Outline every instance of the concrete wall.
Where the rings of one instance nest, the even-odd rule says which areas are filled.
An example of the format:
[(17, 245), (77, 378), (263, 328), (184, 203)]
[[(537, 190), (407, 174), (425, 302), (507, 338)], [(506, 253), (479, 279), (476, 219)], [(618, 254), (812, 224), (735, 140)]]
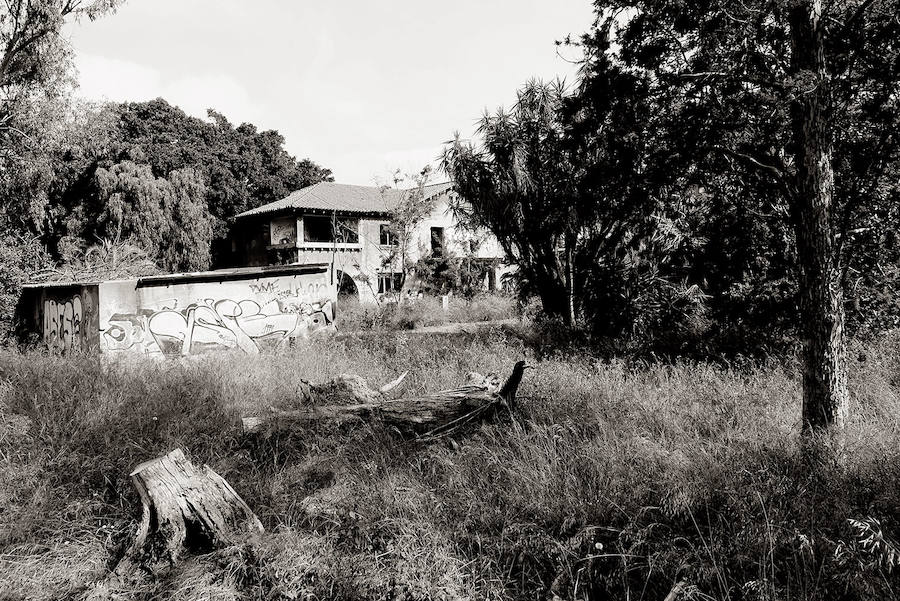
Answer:
[[(495, 289), (500, 289), (503, 276), (511, 272), (514, 268), (501, 264), (505, 254), (496, 238), (488, 230), (473, 231), (460, 227), (451, 210), (449, 195), (454, 193), (447, 191), (435, 198), (435, 206), (429, 215), (418, 224), (413, 234), (410, 249), (410, 257), (413, 262), (431, 254), (432, 228), (444, 228), (444, 246), (449, 255), (459, 258), (469, 256), (473, 245), (475, 250), (471, 255), (474, 258), (494, 262), (490, 269), (492, 275), (486, 275), (483, 285), (487, 290), (490, 284)], [(410, 284), (415, 287), (416, 282), (412, 280)]]
[(435, 206), (429, 215), (419, 223), (413, 235), (413, 239), (411, 243), (411, 259), (415, 261), (431, 252), (431, 228), (436, 227), (444, 228), (445, 247), (453, 256), (460, 257), (467, 255), (470, 241), (474, 241), (476, 245), (475, 257), (485, 259), (500, 259), (505, 256), (499, 243), (493, 235), (486, 231), (471, 232), (459, 226), (450, 208), (448, 193), (442, 193), (435, 201)]
[(304, 269), (296, 267), (268, 273), (251, 270), (189, 274), (103, 282), (60, 289), (56, 287), (31, 287), (32, 297), (43, 299), (42, 335), (53, 349), (98, 349), (105, 353), (136, 353), (158, 356), (179, 356), (236, 348), (248, 353), (289, 344), (291, 340), (334, 331), (335, 287), (330, 284), (327, 266)]

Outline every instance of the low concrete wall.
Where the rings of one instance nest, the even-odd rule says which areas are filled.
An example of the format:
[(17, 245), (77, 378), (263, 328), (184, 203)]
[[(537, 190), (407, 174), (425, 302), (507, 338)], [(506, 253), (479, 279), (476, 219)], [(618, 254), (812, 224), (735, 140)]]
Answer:
[(28, 313), (36, 313), (30, 321), (51, 348), (58, 350), (80, 349), (101, 351), (105, 353), (137, 353), (159, 356), (179, 356), (236, 348), (248, 353), (258, 353), (262, 349), (289, 344), (291, 340), (334, 331), (336, 288), (330, 283), (326, 266), (287, 266), (279, 268), (240, 269), (68, 285), (36, 285), (27, 287), (21, 304)]

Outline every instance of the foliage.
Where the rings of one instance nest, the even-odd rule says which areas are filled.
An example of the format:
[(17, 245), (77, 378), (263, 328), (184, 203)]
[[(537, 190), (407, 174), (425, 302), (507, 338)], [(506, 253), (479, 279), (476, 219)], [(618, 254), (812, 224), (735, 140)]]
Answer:
[[(637, 339), (678, 353), (706, 332), (727, 346), (716, 350), (733, 353), (776, 345), (801, 324), (801, 267), (796, 240), (799, 218), (796, 117), (805, 79), (791, 63), (791, 9), (781, 3), (762, 0), (735, 6), (715, 0), (685, 6), (682, 1), (596, 1), (596, 26), (578, 42), (586, 57), (575, 89), (531, 82), (522, 89), (514, 109), (483, 116), (475, 144), (457, 139), (445, 150), (444, 166), (471, 208), (464, 216), (496, 233), (515, 266), (521, 292), (539, 295), (548, 314), (564, 316), (566, 252), (572, 253), (576, 310), (595, 333)], [(891, 233), (898, 209), (898, 130), (897, 80), (895, 1), (828, 3), (823, 16), (828, 85), (827, 121), (833, 143), (835, 186), (832, 235), (843, 285), (847, 287), (851, 329), (873, 332), (897, 323), (897, 237)], [(678, 343), (679, 332), (693, 333)]]
[[(698, 210), (692, 205), (676, 206), (662, 202), (664, 196), (648, 183), (666, 171), (659, 159), (666, 149), (653, 124), (654, 109), (642, 78), (601, 59), (592, 64), (578, 91), (569, 94), (559, 82), (549, 85), (531, 81), (518, 94), (519, 99), (513, 111), (484, 116), (478, 132), (484, 147), (456, 140), (444, 152), (444, 164), (463, 199), (456, 211), (466, 220), (495, 234), (515, 267), (520, 293), (538, 295), (547, 314), (565, 317), (570, 276), (575, 307), (595, 332), (610, 335), (636, 336), (646, 341), (648, 335), (676, 327), (693, 316), (704, 295), (673, 266), (699, 240), (691, 222)], [(571, 277), (567, 272), (566, 262), (571, 261)]]
[[(58, 175), (51, 188), (45, 239), (52, 252), (62, 261), (67, 261), (66, 248), (91, 246), (100, 238), (114, 239), (119, 234), (115, 216), (123, 211), (122, 202), (133, 203), (142, 195), (122, 196), (115, 187), (123, 185), (141, 188), (143, 196), (162, 195), (156, 200), (148, 200), (151, 211), (146, 227), (129, 222), (126, 233), (165, 269), (202, 269), (228, 260), (223, 244), (231, 217), (240, 212), (282, 198), (294, 190), (330, 178), (330, 172), (305, 159), (299, 162), (285, 152), (281, 135), (272, 130), (259, 132), (251, 123), (233, 127), (223, 116), (211, 110), (209, 122), (192, 117), (161, 99), (147, 102), (85, 108), (78, 112), (60, 146), (52, 155)], [(168, 221), (157, 235), (154, 230), (163, 214)], [(166, 235), (171, 244), (161, 245), (157, 237)]]
[(94, 19), (114, 9), (118, 2), (114, 0), (100, 0), (86, 3), (68, 0), (11, 0), (0, 11), (0, 153), (0, 202), (4, 217), (0, 227), (5, 234), (27, 237), (43, 233), (45, 216), (55, 172), (53, 153), (59, 148), (71, 111), (69, 98), (73, 85), (70, 44), (61, 34), (61, 28), (67, 19), (86, 17)]
[[(652, 74), (650, 92), (659, 113), (656, 120), (668, 152), (664, 165), (687, 183), (702, 186), (715, 207), (698, 225), (704, 242), (691, 259), (690, 277), (714, 297), (727, 300), (713, 309), (717, 319), (751, 320), (758, 329), (766, 325), (753, 315), (770, 287), (797, 280), (797, 253), (792, 230), (798, 226), (796, 109), (809, 79), (791, 63), (791, 20), (794, 9), (777, 2), (761, 1), (735, 5), (716, 0), (688, 5), (678, 2), (594, 2), (601, 26), (582, 41), (592, 63), (615, 61), (631, 71)], [(900, 31), (894, 17), (898, 5), (892, 1), (830, 2), (820, 18), (825, 42), (828, 139), (833, 145), (835, 180), (833, 233), (851, 292), (851, 320), (858, 325), (873, 321), (871, 315), (893, 309), (862, 300), (874, 296), (870, 287), (896, 286), (890, 275), (895, 260), (892, 240), (883, 227), (897, 211), (898, 188), (896, 170), (900, 143), (892, 133), (898, 127), (895, 88), (900, 78), (894, 41)], [(769, 306), (769, 315), (786, 325), (795, 323), (797, 300)], [(658, 189), (672, 186), (671, 176), (651, 182)], [(734, 298), (735, 287), (742, 287), (751, 296)], [(619, 45), (612, 51), (606, 38), (612, 34)]]
[(732, 367), (699, 362), (668, 365), (596, 361), (581, 354), (534, 359), (521, 387), (517, 420), (482, 425), (467, 437), (429, 445), (401, 442), (390, 432), (358, 425), (257, 436), (242, 434), (238, 418), (290, 402), (303, 378), (316, 381), (355, 372), (377, 387), (410, 370), (399, 395), (456, 387), (470, 370), (505, 374), (525, 350), (516, 337), (437, 337), (383, 332), (376, 336), (317, 341), (273, 355), (212, 354), (187, 362), (118, 362), (115, 369), (91, 356), (0, 353), (0, 501), (0, 595), (37, 600), (79, 597), (108, 573), (107, 561), (130, 540), (140, 501), (127, 475), (136, 464), (180, 446), (197, 465), (205, 463), (228, 480), (259, 516), (267, 530), (256, 545), (186, 559), (160, 579), (139, 582), (123, 593), (134, 599), (276, 598), (284, 593), (328, 599), (413, 598), (521, 599), (526, 598), (663, 599), (679, 580), (694, 599), (892, 599), (900, 578), (896, 565), (900, 499), (900, 393), (896, 379), (900, 342), (895, 334), (856, 349), (850, 385), (860, 410), (848, 426), (846, 450), (840, 465), (815, 452), (800, 438), (796, 402), (800, 381), (796, 367), (772, 365)]
[(68, 249), (66, 261), (61, 265), (32, 275), (32, 280), (65, 282), (80, 281), (97, 281), (134, 278), (158, 274), (161, 270), (145, 250), (127, 242), (113, 242), (104, 239), (102, 242), (85, 248)]
[(37, 238), (28, 238), (20, 237), (10, 234), (0, 235), (0, 311), (3, 315), (0, 319), (0, 340), (5, 344), (11, 341), (7, 339), (12, 332), (12, 319), (15, 314), (22, 286), (34, 280), (35, 274), (43, 272), (51, 266), (52, 262)]
[(525, 294), (536, 293), (549, 313), (562, 314), (565, 310), (565, 278), (559, 256), (559, 247), (573, 219), (567, 201), (571, 198), (573, 181), (572, 162), (563, 141), (563, 125), (560, 117), (565, 88), (561, 82), (550, 84), (532, 81), (518, 92), (518, 101), (511, 111), (499, 110), (496, 115), (484, 114), (477, 130), (483, 141), (483, 148), (462, 140), (457, 132), (452, 144), (445, 149), (441, 166), (450, 176), (462, 200), (456, 208), (457, 214), (466, 221), (488, 229), (494, 234), (510, 261), (516, 265)]
[[(145, 250), (162, 268), (172, 271), (201, 270), (209, 267), (212, 232), (211, 219), (204, 204), (205, 186), (199, 174), (190, 169), (174, 170), (167, 179), (155, 177), (149, 165), (123, 161), (108, 168), (98, 167), (90, 182), (91, 195), (75, 208), (67, 218), (66, 229), (72, 243), (62, 248), (70, 252), (79, 245), (77, 241), (96, 240), (108, 240), (116, 244), (124, 242)], [(70, 260), (72, 256), (63, 256), (64, 261)]]
[[(51, 272), (54, 278), (78, 274), (147, 274), (161, 269), (178, 271), (204, 269), (224, 260), (223, 240), (227, 221), (237, 212), (280, 198), (292, 190), (329, 177), (331, 173), (308, 160), (296, 161), (283, 148), (283, 138), (275, 131), (259, 131), (248, 123), (235, 128), (217, 113), (210, 122), (190, 117), (162, 100), (134, 104), (108, 105), (73, 104), (60, 93), (16, 105), (17, 127), (30, 133), (15, 139), (17, 145), (8, 148), (0, 174), (3, 214), (0, 230), (15, 238), (34, 239), (57, 265)], [(43, 274), (34, 271), (23, 280), (38, 280)], [(132, 266), (122, 264), (128, 258), (135, 259)]]
[(67, 96), (73, 83), (70, 58), (71, 50), (68, 40), (62, 36), (61, 29), (67, 19), (84, 17), (95, 19), (115, 9), (117, 0), (100, 0), (88, 2), (65, 0), (10, 0), (0, 11), (0, 144), (0, 263), (0, 323), (6, 336), (22, 285), (52, 264), (40, 237), (45, 231), (47, 210), (57, 173), (54, 155), (67, 131), (67, 119), (72, 113)]
[(13, 148), (21, 141), (15, 138), (28, 138), (29, 132), (21, 129), (18, 112), (42, 98), (51, 99), (64, 91), (70, 83), (70, 44), (60, 33), (66, 19), (86, 16), (92, 20), (114, 10), (121, 0), (95, 0), (84, 3), (80, 0), (10, 0), (0, 12), (0, 95), (3, 101), (0, 107), (0, 149), (4, 158), (15, 152)]
[(393, 186), (382, 186), (381, 191), (385, 197), (387, 205), (391, 207), (391, 220), (388, 227), (391, 244), (382, 258), (382, 268), (401, 273), (400, 281), (396, 291), (398, 300), (406, 284), (407, 277), (417, 266), (412, 260), (412, 252), (413, 236), (419, 223), (433, 211), (433, 203), (425, 198), (425, 188), (431, 173), (431, 167), (427, 166), (417, 174), (401, 174), (399, 170), (393, 172)]
[(148, 164), (156, 177), (168, 177), (174, 170), (192, 168), (202, 176), (207, 188), (206, 200), (209, 212), (213, 216), (216, 238), (224, 236), (229, 218), (239, 213), (282, 198), (293, 191), (320, 181), (331, 181), (331, 172), (307, 159), (297, 160), (283, 148), (284, 138), (275, 130), (258, 131), (254, 125), (245, 123), (235, 127), (220, 113), (210, 109), (208, 121), (189, 116), (160, 98), (149, 102), (121, 104), (116, 108), (120, 122), (116, 143), (111, 158), (118, 160), (125, 157)]
[[(499, 259), (485, 260), (477, 258), (477, 247), (472, 245), (460, 256), (456, 255), (446, 246), (439, 255), (431, 253), (421, 256), (413, 267), (418, 289), (425, 293), (442, 295), (453, 293), (469, 300), (484, 291), (484, 284), (489, 272), (499, 267)], [(463, 242), (475, 241), (467, 237)]]

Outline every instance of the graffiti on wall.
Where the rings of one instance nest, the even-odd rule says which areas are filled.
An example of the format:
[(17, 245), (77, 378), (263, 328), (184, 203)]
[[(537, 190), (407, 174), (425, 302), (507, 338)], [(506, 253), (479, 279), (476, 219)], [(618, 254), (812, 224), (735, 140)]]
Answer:
[(177, 299), (170, 299), (153, 308), (143, 308), (135, 312), (121, 312), (110, 315), (101, 336), (104, 348), (108, 351), (135, 351), (153, 354), (174, 355), (189, 355), (214, 350), (237, 348), (248, 353), (258, 353), (261, 349), (282, 345), (294, 338), (304, 338), (334, 330), (334, 309), (325, 284), (312, 283), (305, 287), (292, 285), (282, 289), (277, 282), (250, 284), (250, 295), (257, 297), (238, 300), (230, 298), (217, 299), (207, 298), (179, 308)]
[(95, 297), (89, 291), (83, 291), (69, 296), (61, 295), (54, 298), (45, 295), (39, 301), (40, 316), (37, 323), (40, 328), (43, 340), (50, 349), (56, 351), (87, 350), (91, 340), (96, 340), (96, 312)]
[(51, 299), (45, 299), (43, 306), (43, 338), (48, 347), (54, 350), (77, 350), (81, 348), (83, 314), (83, 304), (80, 296), (77, 295), (66, 300), (59, 301)]

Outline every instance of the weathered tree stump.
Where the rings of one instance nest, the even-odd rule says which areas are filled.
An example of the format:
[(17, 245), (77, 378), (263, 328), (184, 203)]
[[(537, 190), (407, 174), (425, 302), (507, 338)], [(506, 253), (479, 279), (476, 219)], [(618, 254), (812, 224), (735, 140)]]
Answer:
[(252, 543), (255, 537), (264, 531), (260, 521), (227, 481), (205, 465), (199, 469), (187, 460), (179, 448), (167, 454), (139, 465), (129, 474), (142, 500), (142, 516), (134, 541), (109, 575), (84, 594), (84, 601), (108, 601), (133, 592), (134, 587), (172, 567), (183, 553), (202, 553), (237, 544)]
[(378, 422), (397, 429), (403, 434), (425, 437), (449, 433), (503, 406), (512, 411), (515, 406), (515, 396), (526, 367), (524, 361), (518, 361), (503, 387), (499, 387), (499, 378), (470, 373), (467, 385), (427, 395), (387, 400), (370, 388), (357, 376), (343, 376), (331, 382), (317, 385), (310, 384), (299, 394), (304, 405), (308, 398), (326, 402), (343, 401), (355, 401), (348, 404), (327, 404), (307, 406), (296, 410), (273, 410), (270, 415), (245, 417), (242, 421), (245, 431), (255, 431), (264, 427), (285, 428), (305, 423), (329, 422), (336, 423), (352, 420)]
[(250, 508), (224, 479), (206, 465), (199, 469), (186, 459), (181, 449), (175, 449), (166, 455), (140, 464), (130, 473), (133, 483), (141, 497), (143, 508), (141, 521), (134, 541), (126, 556), (141, 564), (163, 561), (173, 565), (182, 551), (206, 551), (246, 541), (263, 530), (261, 523)]

